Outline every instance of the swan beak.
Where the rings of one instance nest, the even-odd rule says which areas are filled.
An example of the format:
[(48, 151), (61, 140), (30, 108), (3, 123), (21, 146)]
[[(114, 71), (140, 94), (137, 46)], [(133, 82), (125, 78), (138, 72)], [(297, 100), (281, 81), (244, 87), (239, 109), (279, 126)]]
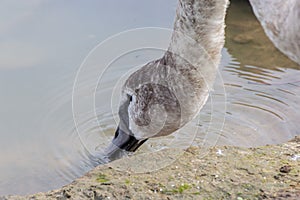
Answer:
[(137, 140), (134, 136), (129, 134), (122, 130), (118, 127), (115, 133), (115, 135), (112, 141), (113, 144), (123, 150), (130, 152), (134, 152), (148, 139), (141, 140)]
[(120, 158), (126, 155), (128, 155), (129, 152), (134, 152), (148, 139), (139, 140), (137, 139), (133, 136), (123, 131), (118, 127), (115, 133), (115, 135), (111, 143), (105, 150), (105, 154), (104, 156), (106, 160), (106, 162), (109, 162)]

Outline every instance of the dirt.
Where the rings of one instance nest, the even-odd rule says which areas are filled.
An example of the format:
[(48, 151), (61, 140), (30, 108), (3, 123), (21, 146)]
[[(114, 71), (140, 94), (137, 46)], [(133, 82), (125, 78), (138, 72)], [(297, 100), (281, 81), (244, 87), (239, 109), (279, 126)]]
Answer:
[[(257, 148), (243, 148), (227, 146), (214, 147), (209, 149), (206, 156), (202, 156), (202, 149), (194, 147), (188, 149), (170, 165), (161, 169), (150, 172), (142, 173), (136, 173), (130, 168), (121, 170), (117, 166), (128, 165), (128, 162), (132, 163), (139, 162), (142, 158), (151, 162), (146, 154), (142, 154), (138, 159), (134, 156), (116, 161), (105, 165), (99, 166), (74, 182), (57, 190), (25, 196), (7, 196), (1, 198), (6, 200), (21, 199), (53, 199), (58, 200), (75, 199), (92, 199), (96, 200), (107, 199), (161, 199), (165, 200), (182, 199), (236, 199), (240, 200), (245, 199), (300, 199), (300, 136), (291, 141), (281, 145), (265, 146)], [(176, 154), (172, 149), (161, 151), (159, 157), (169, 158)]]

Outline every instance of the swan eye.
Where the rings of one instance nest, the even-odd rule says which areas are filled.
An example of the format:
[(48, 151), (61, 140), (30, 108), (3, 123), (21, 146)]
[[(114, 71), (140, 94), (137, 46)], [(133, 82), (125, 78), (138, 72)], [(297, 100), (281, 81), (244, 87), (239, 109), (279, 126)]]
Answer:
[(132, 103), (133, 98), (131, 95), (129, 98), (130, 103), (131, 101)]

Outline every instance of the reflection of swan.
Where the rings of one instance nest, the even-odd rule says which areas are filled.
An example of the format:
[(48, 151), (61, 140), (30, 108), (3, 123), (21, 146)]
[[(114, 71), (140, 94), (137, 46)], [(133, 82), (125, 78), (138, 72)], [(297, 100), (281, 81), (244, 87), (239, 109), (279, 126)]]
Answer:
[(162, 58), (151, 62), (147, 64), (137, 71), (130, 75), (123, 87), (121, 100), (119, 110), (120, 124), (111, 145), (106, 150), (106, 154), (109, 158), (113, 159), (120, 156), (120, 149), (128, 151), (135, 151), (147, 138), (168, 135), (179, 129), (196, 116), (208, 98), (209, 89), (212, 85), (219, 62), (224, 41), (224, 21), (228, 0), (179, 0), (174, 27), (174, 30), (168, 50)]
[(300, 64), (300, 0), (250, 0), (253, 9), (255, 14), (262, 25), (263, 28), (267, 35), (277, 48), (291, 59), (299, 64)]

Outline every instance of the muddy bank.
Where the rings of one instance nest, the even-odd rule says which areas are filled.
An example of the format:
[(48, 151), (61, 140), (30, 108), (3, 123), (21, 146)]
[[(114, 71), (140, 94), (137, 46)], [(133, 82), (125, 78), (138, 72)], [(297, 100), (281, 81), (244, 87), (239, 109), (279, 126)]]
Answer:
[[(201, 149), (193, 147), (188, 149), (170, 165), (162, 169), (144, 173), (136, 173), (128, 169), (119, 171), (118, 166), (129, 164), (127, 159), (120, 160), (103, 166), (99, 166), (74, 182), (60, 189), (44, 193), (40, 193), (23, 197), (19, 196), (12, 196), (2, 197), (2, 199), (94, 199), (167, 199), (240, 199), (300, 199), (300, 136), (291, 141), (281, 145), (267, 146), (251, 149), (227, 146), (209, 148), (205, 156), (198, 156), (203, 154)], [(176, 151), (168, 150), (162, 152), (159, 156), (167, 158), (171, 158)], [(138, 162), (145, 154), (138, 158), (132, 157), (130, 162)]]

